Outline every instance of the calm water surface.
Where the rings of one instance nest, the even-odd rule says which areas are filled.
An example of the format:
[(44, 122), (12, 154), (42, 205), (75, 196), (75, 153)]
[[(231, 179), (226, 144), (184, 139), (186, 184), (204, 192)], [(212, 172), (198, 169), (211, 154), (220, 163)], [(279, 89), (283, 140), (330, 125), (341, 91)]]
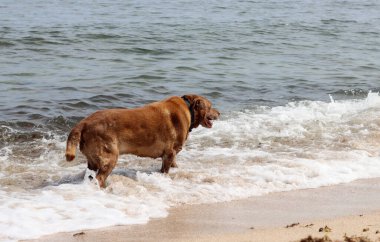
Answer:
[(82, 116), (100, 108), (137, 106), (172, 95), (180, 95), (184, 93), (196, 93), (207, 96), (223, 110), (240, 110), (257, 105), (282, 105), (292, 100), (328, 100), (328, 93), (341, 98), (357, 95), (364, 97), (369, 90), (380, 90), (380, 3), (374, 0), (360, 1), (160, 1), (22, 1), (4, 1), (0, 2), (0, 102), (0, 120), (35, 120), (35, 122), (60, 116), (69, 119), (74, 116)]

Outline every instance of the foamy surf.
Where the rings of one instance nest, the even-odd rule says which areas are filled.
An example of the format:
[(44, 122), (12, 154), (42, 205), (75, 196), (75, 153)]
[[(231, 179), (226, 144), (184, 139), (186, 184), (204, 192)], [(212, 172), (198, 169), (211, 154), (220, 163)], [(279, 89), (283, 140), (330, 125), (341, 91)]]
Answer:
[(308, 101), (292, 102), (285, 106), (271, 107), (258, 106), (248, 110), (224, 114), (224, 119), (215, 123), (213, 129), (197, 129), (192, 132), (183, 151), (178, 156), (179, 169), (171, 169), (169, 176), (158, 173), (160, 166), (160, 160), (145, 159), (132, 156), (121, 156), (117, 168), (108, 179), (108, 187), (102, 191), (86, 177), (83, 157), (72, 164), (63, 161), (64, 137), (52, 135), (50, 139), (42, 138), (40, 142), (32, 145), (46, 148), (36, 157), (27, 159), (23, 156), (16, 156), (17, 148), (11, 145), (1, 148), (0, 197), (0, 240), (14, 240), (36, 238), (42, 235), (58, 232), (97, 228), (115, 225), (137, 224), (146, 223), (152, 218), (166, 217), (169, 207), (185, 204), (211, 203), (267, 194), (267, 193), (317, 187), (347, 182), (362, 178), (380, 177), (380, 96), (376, 93), (369, 93), (367, 99), (336, 101), (331, 97), (331, 102)]

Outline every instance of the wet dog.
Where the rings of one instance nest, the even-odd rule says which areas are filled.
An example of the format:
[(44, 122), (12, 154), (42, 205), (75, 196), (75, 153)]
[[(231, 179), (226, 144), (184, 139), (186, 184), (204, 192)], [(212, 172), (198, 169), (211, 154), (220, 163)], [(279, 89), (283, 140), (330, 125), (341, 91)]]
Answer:
[(78, 144), (82, 153), (86, 156), (89, 169), (97, 172), (96, 175), (100, 187), (105, 187), (105, 181), (116, 165), (119, 154), (132, 154), (143, 157), (162, 158), (161, 173), (169, 173), (170, 167), (177, 167), (175, 160), (177, 154), (180, 152), (192, 129), (196, 128), (200, 125), (207, 128), (211, 128), (214, 120), (218, 119), (220, 114), (217, 110), (212, 108), (211, 102), (202, 96), (194, 95), (186, 95), (182, 97), (174, 96), (161, 101), (152, 103), (142, 107), (133, 109), (110, 109), (98, 111), (79, 122), (71, 131), (68, 137), (66, 149), (66, 160), (71, 161), (75, 158), (76, 148)]

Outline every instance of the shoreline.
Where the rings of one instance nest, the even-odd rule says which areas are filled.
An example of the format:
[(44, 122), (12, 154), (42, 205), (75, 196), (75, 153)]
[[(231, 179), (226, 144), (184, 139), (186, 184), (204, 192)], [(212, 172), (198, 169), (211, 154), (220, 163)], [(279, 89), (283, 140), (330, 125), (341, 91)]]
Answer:
[[(371, 225), (372, 239), (380, 238), (380, 233), (376, 234), (374, 230), (380, 230), (380, 178), (358, 180), (350, 183), (312, 189), (297, 190), (285, 192), (273, 193), (267, 195), (240, 200), (211, 204), (185, 205), (169, 209), (169, 215), (165, 218), (150, 220), (146, 225), (129, 225), (117, 226), (92, 230), (87, 230), (72, 232), (65, 232), (44, 236), (32, 241), (60, 241), (64, 242), (77, 241), (229, 241), (233, 239), (237, 241), (274, 241), (292, 241), (306, 237), (310, 234), (321, 237), (326, 234), (333, 239), (343, 240), (344, 233), (350, 236), (354, 235)], [(317, 231), (325, 222), (327, 226), (334, 226), (333, 232), (322, 233)], [(285, 228), (285, 226), (300, 223), (289, 228)], [(361, 232), (364, 236), (371, 233)], [(304, 227), (311, 224), (314, 226)]]

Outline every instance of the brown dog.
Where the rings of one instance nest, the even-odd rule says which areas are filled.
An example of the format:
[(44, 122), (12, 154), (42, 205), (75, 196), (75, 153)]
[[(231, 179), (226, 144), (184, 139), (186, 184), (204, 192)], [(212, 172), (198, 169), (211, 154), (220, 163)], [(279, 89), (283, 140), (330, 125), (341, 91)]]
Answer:
[(97, 172), (96, 178), (99, 182), (100, 187), (105, 187), (105, 181), (115, 166), (118, 158), (119, 154), (132, 154), (143, 157), (162, 158), (162, 162), (161, 173), (168, 173), (170, 167), (177, 167), (175, 160), (176, 154), (181, 151), (190, 131), (200, 125), (208, 128), (212, 128), (212, 121), (218, 118), (220, 114), (216, 109), (211, 108), (211, 102), (202, 96), (194, 95), (186, 95), (182, 97), (171, 97), (162, 101), (152, 103), (141, 108), (129, 109), (113, 109), (97, 111), (88, 117), (79, 122), (71, 131), (68, 137), (66, 151), (66, 160), (71, 161), (75, 158), (76, 148), (79, 142), (81, 152), (85, 155), (88, 161), (88, 168)]

